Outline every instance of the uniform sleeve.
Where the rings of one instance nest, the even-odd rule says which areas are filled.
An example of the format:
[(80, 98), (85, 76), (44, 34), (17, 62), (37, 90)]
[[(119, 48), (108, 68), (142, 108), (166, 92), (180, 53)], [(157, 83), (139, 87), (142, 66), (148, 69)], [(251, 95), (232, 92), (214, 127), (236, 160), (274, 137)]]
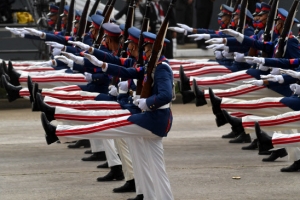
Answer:
[(157, 86), (158, 88), (158, 92), (147, 98), (146, 103), (149, 109), (154, 110), (166, 104), (170, 103), (172, 99), (173, 75), (172, 70), (171, 72), (170, 67), (165, 64), (159, 64), (159, 65), (156, 69), (154, 76), (154, 82)]
[(143, 79), (144, 73), (144, 69), (143, 67), (135, 68), (124, 68), (123, 66), (119, 66), (114, 64), (108, 64), (108, 67), (106, 73), (110, 75), (119, 77), (127, 79)]
[(53, 41), (64, 45), (68, 45), (66, 38), (62, 36), (58, 35), (50, 34), (46, 34), (45, 42), (46, 41)]
[(299, 61), (298, 57), (297, 59), (292, 59), (276, 58), (265, 58), (265, 62), (264, 66), (268, 66), (273, 67), (287, 69), (291, 69), (299, 67)]
[(207, 29), (198, 28), (197, 30), (197, 34), (216, 34), (217, 32), (215, 30)]
[(94, 49), (94, 51), (93, 55), (98, 59), (104, 62), (106, 62), (118, 65), (122, 65), (121, 60), (119, 57), (115, 56), (114, 56), (111, 54), (98, 49)]
[(244, 36), (244, 41), (243, 39), (242, 45), (254, 48), (258, 50), (262, 50), (268, 53), (273, 53), (274, 47), (274, 43), (270, 42), (261, 42), (252, 38), (248, 37), (249, 36)]

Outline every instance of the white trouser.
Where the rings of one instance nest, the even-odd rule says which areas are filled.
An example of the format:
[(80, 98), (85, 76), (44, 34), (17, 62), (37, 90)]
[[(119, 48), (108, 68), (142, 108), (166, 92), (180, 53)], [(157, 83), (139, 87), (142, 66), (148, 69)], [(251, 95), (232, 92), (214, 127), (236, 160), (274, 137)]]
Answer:
[(122, 164), (122, 169), (124, 173), (125, 179), (127, 181), (134, 179), (133, 163), (132, 158), (130, 155), (129, 148), (127, 143), (125, 139), (114, 139), (116, 148), (119, 153), (119, 155), (121, 159), (123, 166)]
[(72, 141), (85, 138), (86, 139), (103, 138), (138, 138), (143, 137), (144, 142), (144, 146), (142, 146), (142, 149), (138, 149), (137, 152), (138, 153), (143, 149), (145, 149), (145, 152), (148, 157), (144, 160), (148, 163), (150, 175), (151, 179), (152, 177), (156, 198), (156, 199), (160, 200), (164, 199), (165, 200), (174, 199), (172, 193), (170, 185), (165, 169), (163, 154), (162, 138), (139, 126), (127, 120), (129, 118), (126, 116), (118, 118), (113, 118), (97, 123), (88, 125), (80, 126), (76, 126), (58, 125), (56, 130), (56, 134), (62, 143), (63, 142)]
[[(33, 82), (37, 82), (38, 83), (40, 88), (52, 88), (57, 86), (68, 85), (85, 85), (88, 83), (85, 79), (85, 76), (82, 74), (77, 74), (59, 73), (53, 73), (55, 74), (37, 75), (31, 75), (31, 78)], [(19, 81), (22, 87), (27, 87), (27, 82), (28, 74), (31, 74), (29, 73), (22, 73), (20, 77), (19, 76)]]
[[(251, 84), (242, 84), (242, 85), (235, 87), (234, 87), (227, 89), (213, 89), (214, 94), (217, 96), (221, 98), (225, 98), (225, 97), (229, 98), (233, 97), (237, 99), (248, 100), (252, 100), (267, 97), (265, 96), (272, 97), (282, 97), (282, 95), (264, 86), (255, 86)], [(204, 90), (204, 92), (205, 98), (209, 107), (211, 104), (209, 94), (209, 90)]]
[(93, 140), (89, 140), (91, 145), (91, 149), (92, 153), (101, 152), (101, 151), (105, 151), (103, 141), (102, 139), (91, 139)]
[(221, 106), (221, 109), (224, 109), (233, 112), (241, 112), (253, 115), (264, 116), (278, 115), (279, 114), (294, 111), (279, 101), (284, 97), (266, 97), (268, 98), (264, 98), (255, 100), (244, 100), (229, 98), (222, 98)]
[(118, 165), (122, 165), (122, 163), (120, 159), (116, 150), (115, 143), (113, 139), (103, 139), (103, 143), (107, 160), (108, 164), (109, 168), (110, 167)]
[(52, 106), (59, 106), (77, 109), (80, 110), (99, 110), (103, 109), (108, 110), (106, 109), (111, 109), (115, 110), (122, 109), (119, 103), (118, 102), (110, 101), (100, 101), (90, 100), (78, 101), (62, 100), (55, 98), (47, 96), (43, 99), (45, 100), (43, 101)]

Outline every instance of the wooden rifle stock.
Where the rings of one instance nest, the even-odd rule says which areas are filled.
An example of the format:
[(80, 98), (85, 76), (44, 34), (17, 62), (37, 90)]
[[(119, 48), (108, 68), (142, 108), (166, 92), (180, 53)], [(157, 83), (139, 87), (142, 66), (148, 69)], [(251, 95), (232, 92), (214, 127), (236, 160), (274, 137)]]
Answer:
[(79, 26), (75, 40), (76, 41), (82, 41), (82, 36), (84, 33), (86, 29), (87, 18), (87, 14), (90, 2), (90, 0), (87, 0), (81, 16), (79, 22)]
[[(149, 17), (150, 11), (150, 2), (151, 1), (147, 0), (146, 5), (145, 13), (143, 19), (141, 33), (139, 39), (138, 47), (139, 49), (139, 53), (138, 57), (137, 66), (144, 66), (143, 53), (143, 48), (144, 38), (142, 33), (148, 31), (148, 29), (150, 21)], [(143, 80), (138, 79), (137, 81), (136, 94), (136, 95), (140, 95), (143, 87)]]
[(227, 0), (226, 3), (227, 6), (231, 6), (231, 0)]
[(290, 9), (287, 17), (284, 23), (282, 32), (278, 40), (278, 47), (275, 53), (275, 58), (281, 58), (284, 56), (285, 52), (285, 45), (287, 44), (289, 35), (294, 22), (294, 18), (296, 14), (297, 8), (299, 4), (299, 0), (294, 0), (294, 1)]
[(105, 7), (104, 8), (102, 12), (102, 15), (105, 16), (109, 8), (112, 3), (113, 0), (108, 0)]
[(236, 31), (243, 34), (244, 33), (244, 29), (246, 21), (246, 15), (248, 4), (248, 0), (242, 0), (240, 12), (239, 19)]
[[(125, 23), (125, 27), (123, 36), (124, 40), (123, 41), (127, 40), (129, 34), (128, 33), (128, 29), (133, 26), (134, 17), (135, 5), (135, 0), (130, 0), (129, 6), (127, 12), (127, 17)], [(128, 43), (123, 43), (122, 47), (121, 56), (121, 57), (126, 58), (127, 56), (127, 52), (126, 52), (128, 45)]]
[[(272, 37), (273, 29), (275, 22), (274, 18), (275, 19), (277, 12), (279, 0), (274, 0), (272, 3), (270, 11), (268, 16), (264, 33), (264, 42), (267, 42), (272, 41)], [(268, 57), (268, 53), (262, 51), (262, 57)]]
[(74, 16), (74, 12), (75, 0), (71, 0), (70, 7), (69, 5), (68, 20), (66, 29), (65, 36), (70, 36), (71, 34), (73, 23)]
[(65, 0), (61, 0), (60, 2), (60, 6), (58, 12), (58, 16), (57, 18), (55, 30), (57, 31), (61, 31), (61, 26), (62, 16), (59, 16), (64, 12)]
[[(96, 48), (100, 48), (101, 44), (104, 34), (104, 29), (102, 28), (102, 24), (107, 23), (110, 21), (110, 17), (115, 4), (116, 0), (112, 0), (111, 3), (108, 8), (106, 12), (105, 11), (105, 15), (100, 27), (100, 29), (97, 37), (94, 43), (94, 47)], [(103, 12), (104, 14), (104, 11)]]
[(176, 0), (172, 0), (170, 4), (164, 20), (157, 34), (157, 36), (152, 47), (152, 51), (150, 59), (146, 68), (146, 76), (147, 76), (143, 86), (141, 94), (141, 98), (147, 98), (151, 96), (152, 86), (153, 82), (152, 73), (154, 73), (155, 67), (156, 69), (157, 62), (160, 57), (162, 49), (163, 49), (164, 39), (165, 38), (168, 27), (169, 21), (170, 16), (173, 11), (173, 7), (175, 6)]
[(102, 0), (96, 0), (94, 4), (93, 5), (92, 9), (90, 10), (89, 17), (90, 17), (95, 14), (98, 6), (101, 1)]

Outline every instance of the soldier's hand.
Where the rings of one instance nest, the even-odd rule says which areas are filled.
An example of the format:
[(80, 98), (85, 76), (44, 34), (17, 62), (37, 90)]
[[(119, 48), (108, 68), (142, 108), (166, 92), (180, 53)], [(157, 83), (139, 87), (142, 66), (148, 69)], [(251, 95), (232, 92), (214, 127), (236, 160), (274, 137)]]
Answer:
[(54, 58), (66, 64), (68, 64), (66, 65), (72, 69), (73, 67), (74, 61), (70, 59), (66, 58), (68, 57), (62, 56), (54, 56)]
[(187, 35), (187, 31), (185, 29), (177, 27), (169, 27), (168, 30), (170, 30), (174, 31), (178, 33), (184, 33), (182, 34)]
[(245, 57), (243, 53), (234, 52), (234, 60), (237, 62), (246, 62)]
[(120, 89), (123, 91), (128, 91), (128, 82), (126, 81), (122, 81), (118, 83), (119, 90)]
[(214, 38), (210, 39), (206, 41), (205, 42), (205, 43), (214, 44), (224, 44), (224, 38)]
[(271, 69), (270, 74), (275, 75), (280, 75), (280, 68), (272, 68), (272, 71)]
[(139, 99), (137, 100), (138, 104), (138, 107), (143, 111), (149, 111), (150, 110), (147, 105), (146, 103), (146, 99), (144, 98)]
[(214, 51), (215, 57), (217, 59), (223, 59), (223, 56), (221, 51)]
[(222, 54), (226, 59), (233, 59), (234, 58), (234, 54), (225, 50), (224, 51), (223, 49)]
[(194, 38), (194, 41), (202, 40), (203, 39), (207, 40), (210, 39), (210, 34), (191, 34), (193, 35), (188, 35), (188, 37), (193, 38)]
[(260, 64), (265, 64), (265, 59), (262, 57), (256, 57), (246, 56), (244, 57), (246, 60), (246, 62), (248, 62)]
[(103, 63), (103, 61), (98, 60), (95, 56), (85, 53), (83, 54), (84, 56), (85, 57), (94, 65), (98, 67), (102, 67)]
[(71, 53), (63, 52), (60, 53), (62, 54), (68, 58), (72, 60), (77, 64), (82, 65), (84, 65), (84, 58), (80, 56), (77, 56)]
[(244, 84), (251, 84), (257, 86), (263, 86), (263, 80), (252, 80), (250, 81), (243, 81)]
[(210, 49), (217, 50), (218, 49), (222, 49), (222, 50), (226, 49), (226, 46), (223, 44), (213, 44), (208, 46), (205, 48)]
[(57, 48), (54, 48), (52, 51), (52, 55), (55, 56), (62, 54), (61, 53), (61, 49)]
[(113, 96), (118, 96), (118, 92), (116, 87), (113, 85), (111, 85), (108, 87), (109, 91), (108, 93)]
[(300, 79), (300, 72), (297, 72), (293, 70), (288, 70), (280, 69), (280, 73), (282, 74), (286, 74), (294, 78)]
[(31, 28), (23, 28), (29, 32), (29, 34), (40, 37), (42, 37), (45, 33), (41, 31)]
[(91, 82), (92, 80), (92, 74), (87, 72), (84, 72), (85, 78), (86, 81)]
[(61, 50), (64, 49), (65, 46), (62, 44), (56, 42), (50, 41), (46, 41), (45, 43), (50, 46), (54, 48), (57, 48)]
[(68, 41), (68, 43), (72, 44), (79, 47), (81, 49), (87, 51), (85, 50), (89, 50), (90, 46), (81, 42), (77, 41)]
[(300, 95), (300, 85), (299, 85), (296, 83), (290, 85), (290, 89), (294, 92), (294, 94)]
[(230, 29), (222, 29), (224, 30), (220, 30), (219, 32), (223, 32), (225, 34), (230, 35), (236, 38), (238, 42), (242, 43), (244, 39), (244, 35), (234, 30)]
[(137, 106), (138, 106), (138, 101), (136, 100), (140, 99), (140, 95), (134, 95), (133, 98), (133, 104)]
[(177, 23), (178, 26), (184, 29), (188, 32), (193, 32), (193, 28), (186, 25), (185, 24)]
[(274, 82), (283, 83), (284, 81), (283, 77), (281, 76), (283, 75), (273, 75), (269, 74), (267, 75), (263, 75), (259, 76), (262, 78), (260, 79), (265, 79), (269, 81)]

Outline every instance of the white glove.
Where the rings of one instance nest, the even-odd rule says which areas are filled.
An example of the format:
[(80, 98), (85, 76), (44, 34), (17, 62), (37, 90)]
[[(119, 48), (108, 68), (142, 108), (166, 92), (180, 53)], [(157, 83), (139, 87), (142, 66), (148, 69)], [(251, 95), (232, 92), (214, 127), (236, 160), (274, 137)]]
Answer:
[(62, 54), (68, 58), (72, 60), (77, 64), (82, 65), (84, 65), (84, 58), (80, 56), (77, 56), (73, 54), (65, 52), (61, 52), (61, 54)]
[(64, 63), (68, 65), (67, 66), (71, 68), (72, 70), (73, 68), (74, 61), (70, 59), (66, 58), (68, 57), (62, 56), (54, 56), (55, 59), (59, 60)]
[(300, 95), (300, 85), (299, 85), (296, 83), (290, 85), (290, 89), (294, 92), (294, 94)]
[(208, 49), (218, 50), (216, 49), (221, 49), (226, 50), (224, 49), (229, 49), (229, 47), (228, 47), (223, 44), (213, 44), (206, 47)]
[(54, 48), (56, 48), (62, 50), (65, 46), (62, 44), (55, 42), (50, 41), (46, 41), (45, 43), (50, 46)]
[(271, 69), (270, 74), (275, 75), (281, 75), (280, 72), (280, 68), (272, 68), (272, 71)]
[(123, 91), (128, 91), (128, 82), (126, 81), (121, 81), (123, 82), (119, 82), (118, 85), (119, 89), (121, 89)]
[(102, 67), (103, 63), (103, 61), (98, 60), (95, 56), (88, 54), (84, 53), (83, 55), (94, 65), (98, 67)]
[(246, 56), (244, 57), (246, 60), (246, 62), (248, 62), (260, 64), (265, 64), (265, 58), (261, 57), (256, 57)]
[(91, 82), (92, 80), (92, 74), (87, 72), (84, 72), (85, 78), (86, 81)]
[(224, 29), (219, 31), (222, 32), (225, 34), (230, 35), (236, 38), (238, 42), (242, 43), (244, 39), (244, 35), (238, 32), (231, 29)]
[(55, 56), (60, 55), (62, 51), (60, 51), (62, 50), (58, 48), (54, 48), (52, 51), (52, 55)]
[(265, 66), (262, 65), (264, 64), (259, 64), (259, 65), (258, 69), (262, 71), (268, 71), (269, 69), (269, 67)]
[(184, 33), (182, 34), (187, 35), (187, 31), (185, 29), (177, 27), (169, 27), (168, 30), (170, 30), (174, 31), (178, 33)]
[(9, 31), (13, 34), (18, 36), (21, 35), (21, 32), (14, 28), (5, 27), (5, 29)]
[(110, 91), (108, 93), (113, 96), (118, 96), (118, 92), (116, 87), (114, 85), (110, 85), (108, 88)]
[(184, 24), (177, 23), (178, 26), (184, 29), (188, 32), (193, 32), (193, 28), (190, 27)]
[(138, 101), (136, 100), (140, 99), (140, 95), (134, 95), (133, 98), (133, 104), (137, 106), (138, 106)]
[(297, 72), (293, 70), (288, 70), (280, 69), (280, 73), (289, 75), (290, 76), (294, 78), (300, 79), (300, 72)]
[(262, 80), (263, 79), (267, 79), (268, 81), (282, 83), (284, 82), (284, 80), (282, 76), (283, 75), (273, 75), (269, 74), (267, 75), (262, 75), (260, 76)]
[(188, 35), (188, 37), (193, 38), (194, 38), (194, 41), (202, 40), (203, 39), (207, 40), (210, 39), (210, 34), (191, 34), (193, 35)]
[(244, 84), (251, 84), (257, 86), (263, 86), (263, 80), (252, 80), (250, 81), (243, 81)]
[(232, 53), (230, 53), (225, 50), (224, 51), (223, 49), (222, 54), (226, 59), (233, 59), (234, 58), (234, 54)]
[(146, 103), (146, 99), (144, 98), (140, 98), (142, 99), (137, 99), (138, 105), (139, 108), (143, 111), (149, 111), (150, 110), (147, 105)]
[(223, 56), (221, 51), (214, 51), (215, 57), (217, 59), (223, 59)]
[(214, 38), (210, 39), (206, 41), (205, 42), (205, 43), (216, 44), (224, 44), (224, 38)]
[(29, 34), (36, 36), (41, 37), (43, 36), (44, 32), (31, 28), (24, 28), (25, 30), (29, 32)]
[(86, 51), (89, 50), (90, 46), (81, 42), (77, 41), (68, 41), (69, 44), (70, 42), (70, 44), (78, 46), (79, 48)]
[(245, 57), (243, 53), (234, 52), (234, 60), (237, 62), (246, 62), (245, 58), (243, 57)]

